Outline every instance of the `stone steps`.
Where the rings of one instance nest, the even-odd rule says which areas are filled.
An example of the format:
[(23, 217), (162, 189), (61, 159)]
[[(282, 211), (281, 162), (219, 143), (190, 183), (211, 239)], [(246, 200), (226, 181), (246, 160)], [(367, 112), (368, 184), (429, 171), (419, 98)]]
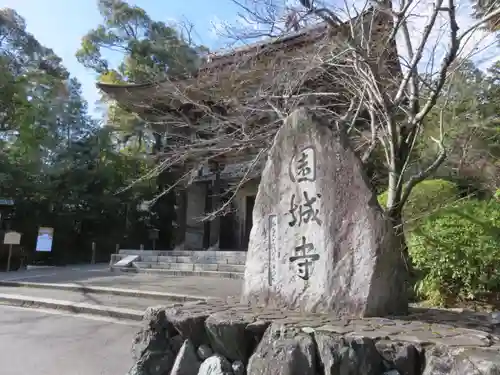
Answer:
[(174, 257), (183, 256), (196, 256), (214, 258), (227, 258), (246, 259), (246, 251), (242, 251), (208, 250), (149, 250), (127, 249), (121, 249), (118, 254), (125, 255), (136, 255), (140, 254), (143, 256), (176, 256)]
[[(140, 250), (135, 250), (125, 249), (116, 254), (111, 255), (110, 269), (115, 270), (134, 272), (162, 273), (166, 275), (179, 276), (200, 276), (242, 279), (244, 273), (246, 258), (246, 252), (240, 251), (199, 251), (177, 250), (168, 251)], [(132, 255), (139, 256), (132, 264), (127, 267), (122, 267), (116, 264), (120, 260)]]
[(153, 263), (145, 261), (140, 261), (138, 262), (133, 262), (136, 266), (142, 269), (151, 268), (171, 270), (186, 271), (212, 271), (244, 273), (245, 265), (225, 264), (208, 264), (186, 263), (169, 263), (163, 262)]
[(213, 257), (213, 258), (196, 255), (192, 256), (161, 256), (145, 255), (141, 255), (140, 258), (142, 262), (167, 263), (191, 264), (195, 263), (216, 264), (224, 264), (245, 265), (245, 259), (234, 257), (217, 257), (219, 258)]

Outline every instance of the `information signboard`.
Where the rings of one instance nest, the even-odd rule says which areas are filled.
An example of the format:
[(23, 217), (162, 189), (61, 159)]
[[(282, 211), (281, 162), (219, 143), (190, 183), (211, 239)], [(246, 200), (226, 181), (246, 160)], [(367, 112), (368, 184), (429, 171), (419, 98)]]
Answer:
[(39, 252), (51, 252), (52, 248), (53, 236), (54, 231), (53, 228), (47, 227), (40, 227), (38, 233), (37, 241), (36, 246), (36, 251)]
[(6, 232), (4, 236), (4, 244), (9, 245), (19, 245), (21, 241), (21, 233), (13, 231), (8, 231), (10, 232)]

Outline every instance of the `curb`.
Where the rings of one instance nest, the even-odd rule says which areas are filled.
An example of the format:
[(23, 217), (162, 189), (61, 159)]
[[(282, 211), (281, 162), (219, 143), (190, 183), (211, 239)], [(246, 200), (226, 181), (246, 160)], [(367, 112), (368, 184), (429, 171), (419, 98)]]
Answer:
[(154, 268), (128, 268), (116, 267), (112, 266), (110, 270), (117, 270), (121, 272), (141, 273), (152, 274), (163, 274), (167, 276), (191, 276), (208, 277), (228, 279), (240, 279), (240, 280), (244, 278), (244, 273), (221, 271), (186, 271), (166, 269)]
[(167, 299), (173, 302), (206, 301), (212, 297), (179, 294), (175, 293), (168, 293), (152, 291), (145, 291), (133, 289), (123, 289), (107, 287), (87, 286), (76, 284), (41, 283), (17, 281), (0, 281), (0, 286), (13, 287), (22, 287), (46, 289), (50, 289), (70, 291), (85, 293), (106, 294), (120, 296), (138, 297), (163, 300)]
[(83, 314), (96, 315), (120, 319), (136, 321), (141, 321), (143, 317), (144, 311), (134, 310), (131, 309), (99, 306), (83, 303), (77, 303), (61, 300), (6, 294), (0, 294), (0, 304), (11, 305), (28, 308), (44, 308), (57, 310), (61, 310), (77, 314)]

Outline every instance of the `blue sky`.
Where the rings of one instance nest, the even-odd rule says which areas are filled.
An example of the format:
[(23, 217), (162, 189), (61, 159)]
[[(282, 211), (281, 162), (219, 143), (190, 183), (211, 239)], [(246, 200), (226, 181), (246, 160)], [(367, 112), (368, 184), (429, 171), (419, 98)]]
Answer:
[[(65, 65), (73, 75), (79, 79), (83, 86), (84, 96), (88, 101), (91, 109), (95, 109), (95, 103), (99, 98), (99, 94), (95, 86), (96, 78), (93, 72), (85, 68), (76, 61), (75, 54), (80, 44), (81, 37), (101, 22), (101, 18), (97, 10), (97, 0), (0, 0), (0, 8), (4, 7), (13, 8), (26, 19), (28, 31), (35, 35), (42, 44), (53, 49), (63, 60)], [(203, 43), (213, 50), (219, 47), (217, 38), (213, 31), (213, 22), (228, 21), (233, 24), (240, 9), (230, 0), (182, 0), (178, 1), (160, 0), (129, 0), (129, 2), (145, 9), (152, 18), (159, 21), (168, 21), (188, 19), (195, 25), (197, 42)], [(477, 47), (493, 44), (498, 46), (493, 35), (489, 35), (486, 39), (482, 33), (475, 33), (474, 37), (469, 40), (465, 55), (477, 49)], [(465, 30), (472, 21), (471, 16), (470, 0), (457, 0), (462, 9), (459, 19), (460, 28)], [(421, 11), (415, 9), (414, 20), (415, 25), (414, 35), (421, 35), (424, 20), (419, 13), (425, 14), (424, 9), (430, 7), (429, 0), (417, 0)], [(485, 67), (490, 65), (492, 59), (500, 57), (500, 48), (488, 48), (488, 53), (480, 53), (473, 58), (478, 62), (483, 59), (487, 61)], [(435, 55), (437, 50), (431, 50), (431, 54)], [(367, 0), (358, 0), (362, 2)]]
[[(14, 9), (26, 19), (28, 31), (35, 35), (42, 44), (53, 49), (63, 60), (65, 65), (73, 75), (79, 79), (83, 86), (84, 95), (92, 109), (99, 96), (95, 84), (96, 78), (92, 71), (88, 70), (78, 63), (74, 55), (79, 47), (81, 37), (101, 22), (96, 0), (0, 0), (0, 8), (6, 7)], [(237, 11), (236, 5), (229, 0), (183, 0), (179, 1), (157, 0), (132, 0), (128, 2), (134, 4), (146, 10), (153, 19), (160, 21), (180, 20), (186, 18), (196, 25), (197, 39), (204, 44), (215, 48), (216, 39), (211, 31), (213, 19), (234, 19)]]

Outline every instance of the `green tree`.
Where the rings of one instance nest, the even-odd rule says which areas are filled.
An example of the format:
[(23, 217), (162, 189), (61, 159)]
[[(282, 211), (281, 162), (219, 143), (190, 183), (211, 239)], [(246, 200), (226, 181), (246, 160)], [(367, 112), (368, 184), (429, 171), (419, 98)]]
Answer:
[[(443, 163), (437, 172), (440, 176), (453, 179), (466, 186), (471, 184), (474, 188), (494, 192), (499, 182), (498, 176), (500, 172), (498, 161), (500, 157), (500, 135), (498, 117), (500, 106), (499, 95), (500, 83), (499, 76), (495, 69), (496, 64), (486, 73), (480, 70), (470, 61), (457, 61), (456, 68), (445, 86), (447, 97), (438, 99), (437, 106), (426, 120), (425, 132), (426, 137), (421, 138), (416, 151), (416, 160), (424, 164), (433, 158), (433, 148), (429, 140), (431, 136), (435, 137), (439, 136), (440, 128), (436, 125), (443, 118), (443, 131), (446, 135), (445, 144), (448, 154), (447, 160)], [(444, 113), (440, 112), (440, 107), (445, 107)]]
[[(140, 7), (130, 5), (122, 0), (98, 0), (98, 6), (103, 22), (94, 29), (90, 30), (82, 39), (81, 47), (76, 54), (78, 60), (86, 67), (91, 69), (100, 74), (100, 81), (114, 83), (142, 83), (161, 80), (167, 78), (178, 78), (188, 76), (197, 70), (202, 60), (202, 55), (208, 50), (204, 47), (192, 44), (191, 37), (178, 31), (175, 27), (164, 22), (155, 21)], [(121, 108), (114, 102), (103, 96), (102, 100), (107, 106), (106, 124), (114, 128), (121, 140), (126, 145), (133, 144), (136, 151), (144, 151), (144, 147), (155, 142), (150, 127), (136, 116), (125, 109)], [(111, 55), (121, 54), (121, 62), (116, 66), (111, 66), (106, 56)]]
[(159, 216), (157, 212), (142, 212), (138, 207), (143, 200), (151, 200), (158, 190), (148, 182), (134, 184), (133, 188), (119, 194), (117, 192), (135, 181), (146, 172), (149, 161), (140, 155), (123, 148), (117, 141), (112, 128), (102, 127), (100, 122), (89, 117), (87, 104), (82, 95), (81, 86), (76, 79), (69, 76), (60, 59), (48, 48), (40, 44), (34, 36), (26, 32), (26, 25), (21, 16), (11, 10), (1, 10), (0, 15), (0, 111), (0, 196), (13, 198), (16, 202), (15, 212), (12, 220), (12, 228), (23, 232), (23, 244), (26, 249), (34, 249), (37, 228), (42, 225), (55, 227), (54, 256), (58, 262), (88, 261), (90, 256), (90, 242), (97, 241), (100, 260), (107, 261), (116, 243), (127, 241), (128, 245), (137, 247), (145, 241), (147, 226)]
[[(152, 20), (144, 10), (136, 6), (132, 6), (121, 0), (98, 0), (98, 8), (104, 22), (83, 37), (81, 47), (77, 54), (77, 59), (85, 66), (102, 74), (114, 71), (116, 81), (147, 82), (167, 77), (183, 77), (192, 73), (197, 69), (201, 60), (199, 54), (206, 49), (200, 46), (192, 46), (188, 37), (178, 32), (176, 28), (165, 23)], [(118, 67), (113, 68), (104, 56), (106, 51), (111, 51), (121, 53), (123, 57)]]
[(53, 90), (68, 76), (68, 72), (61, 64), (61, 59), (56, 56), (52, 50), (41, 45), (34, 36), (26, 31), (26, 24), (23, 18), (12, 9), (5, 8), (0, 10), (0, 131), (16, 129), (19, 123), (27, 120), (34, 115), (37, 103), (36, 99), (48, 91)]

